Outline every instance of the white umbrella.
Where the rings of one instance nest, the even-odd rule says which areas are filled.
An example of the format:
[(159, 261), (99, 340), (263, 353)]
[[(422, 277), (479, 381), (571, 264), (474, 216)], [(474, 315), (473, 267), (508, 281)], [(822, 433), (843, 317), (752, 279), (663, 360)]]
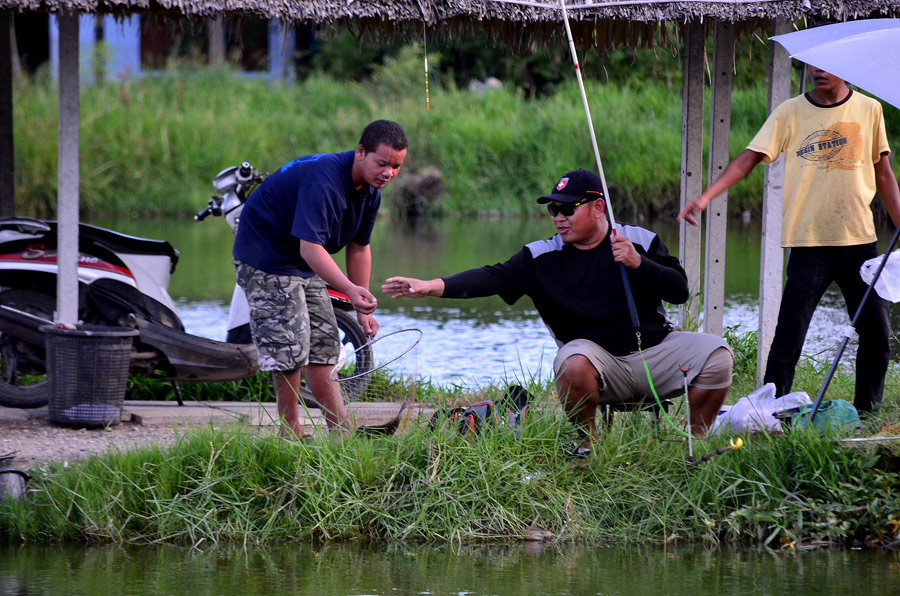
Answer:
[(824, 70), (872, 94), (900, 109), (900, 19), (872, 19), (838, 23), (771, 37), (788, 51), (791, 57)]
[[(861, 88), (900, 109), (900, 19), (873, 19), (839, 23), (771, 37), (785, 48), (792, 58), (810, 64)], [(900, 235), (900, 227), (894, 235), (886, 252), (873, 276), (851, 322), (854, 327)], [(851, 334), (845, 329), (839, 347), (810, 413), (810, 422), (814, 418)]]

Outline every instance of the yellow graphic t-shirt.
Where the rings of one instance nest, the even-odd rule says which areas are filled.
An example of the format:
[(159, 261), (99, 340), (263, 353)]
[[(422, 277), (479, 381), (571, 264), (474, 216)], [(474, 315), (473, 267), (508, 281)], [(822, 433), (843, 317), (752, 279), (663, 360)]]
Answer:
[(782, 232), (781, 242), (783, 247), (846, 246), (874, 242), (876, 237), (870, 206), (876, 191), (874, 164), (879, 161), (882, 153), (890, 151), (883, 120), (881, 103), (852, 90), (847, 100), (831, 106), (816, 105), (804, 95), (783, 102), (769, 117), (747, 148), (765, 155), (761, 163), (770, 164), (781, 153), (785, 153), (785, 173)]

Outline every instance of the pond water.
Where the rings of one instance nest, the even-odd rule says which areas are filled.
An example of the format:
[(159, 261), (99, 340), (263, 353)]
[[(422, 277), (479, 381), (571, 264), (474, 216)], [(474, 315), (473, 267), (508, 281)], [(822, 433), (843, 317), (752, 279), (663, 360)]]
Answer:
[[(424, 332), (417, 356), (419, 374), (439, 384), (473, 386), (512, 380), (550, 379), (556, 347), (528, 298), (510, 306), (497, 297), (469, 300), (392, 300), (376, 289), (384, 279), (392, 275), (432, 278), (507, 259), (529, 241), (550, 236), (555, 232), (549, 219), (453, 219), (425, 222), (398, 222), (380, 218), (373, 236), (373, 289), (380, 301), (377, 316), (383, 333), (415, 326)], [(95, 222), (100, 225), (134, 235), (168, 239), (182, 254), (169, 291), (176, 301), (188, 332), (223, 341), (226, 331), (228, 305), (235, 280), (231, 260), (231, 233), (221, 218), (211, 218), (200, 224), (187, 218), (181, 221), (123, 220)], [(726, 284), (725, 325), (742, 333), (757, 330), (760, 230), (757, 222), (746, 225), (734, 221), (729, 226), (726, 257)], [(814, 316), (804, 353), (830, 362), (840, 339), (837, 331), (849, 322), (840, 293), (833, 287)], [(673, 253), (678, 253), (678, 231), (673, 219), (645, 225), (658, 232)], [(843, 359), (849, 363), (856, 349), (851, 342)], [(343, 255), (336, 258), (342, 266)]]
[(301, 595), (526, 595), (683, 596), (744, 594), (758, 596), (801, 594), (845, 596), (849, 594), (894, 594), (899, 580), (897, 554), (883, 551), (818, 550), (806, 552), (712, 549), (697, 547), (642, 547), (523, 544), (484, 547), (336, 544), (321, 546), (299, 543), (262, 549), (221, 546), (204, 550), (170, 546), (0, 546), (0, 593), (74, 596), (104, 594), (138, 595), (211, 594), (247, 596), (284, 594)]

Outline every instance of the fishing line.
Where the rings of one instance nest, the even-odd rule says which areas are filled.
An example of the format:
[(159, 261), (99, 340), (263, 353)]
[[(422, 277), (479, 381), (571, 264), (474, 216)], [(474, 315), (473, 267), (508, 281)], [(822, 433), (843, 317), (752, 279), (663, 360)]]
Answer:
[[(637, 333), (637, 345), (650, 390), (656, 401), (660, 413), (670, 426), (679, 434), (688, 438), (689, 442), (689, 451), (691, 448), (690, 441), (691, 435), (682, 430), (668, 415), (667, 411), (663, 406), (662, 401), (657, 392), (653, 383), (649, 366), (644, 357), (641, 349), (640, 340), (640, 333)], [(687, 390), (685, 390), (685, 397), (686, 405), (688, 399)], [(690, 422), (688, 414), (688, 424)]]
[(425, 99), (426, 111), (430, 111), (430, 99), (429, 92), (428, 71), (427, 48), (427, 32), (425, 26), (423, 26), (423, 46), (424, 60), (425, 82)]

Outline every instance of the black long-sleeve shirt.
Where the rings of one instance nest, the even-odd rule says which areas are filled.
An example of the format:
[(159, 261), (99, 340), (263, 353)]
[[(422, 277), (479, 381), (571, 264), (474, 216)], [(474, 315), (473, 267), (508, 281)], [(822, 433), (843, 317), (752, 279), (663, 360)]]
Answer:
[[(559, 235), (529, 244), (505, 262), (466, 271), (445, 278), (444, 298), (470, 298), (498, 295), (511, 305), (524, 295), (531, 298), (542, 319), (561, 345), (576, 339), (589, 339), (615, 355), (624, 355), (637, 350), (636, 333), (631, 321), (619, 264), (613, 261), (609, 233), (600, 245), (588, 250), (581, 250), (563, 242)], [(657, 345), (674, 327), (666, 315), (663, 301), (678, 304), (686, 302), (689, 295), (686, 275), (677, 258), (669, 254), (667, 248), (656, 234), (639, 226), (621, 225), (618, 233), (630, 239), (643, 259), (638, 269), (626, 268), (640, 325), (642, 349)]]

